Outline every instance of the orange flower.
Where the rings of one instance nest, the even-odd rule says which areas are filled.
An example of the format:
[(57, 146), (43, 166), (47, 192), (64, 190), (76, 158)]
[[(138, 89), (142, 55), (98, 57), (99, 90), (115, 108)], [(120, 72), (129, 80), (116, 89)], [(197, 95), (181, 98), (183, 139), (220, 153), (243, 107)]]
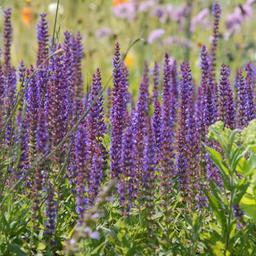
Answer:
[(113, 0), (112, 3), (113, 6), (115, 6), (128, 2), (128, 0)]
[(32, 21), (33, 17), (33, 15), (31, 7), (27, 6), (26, 6), (22, 8), (22, 20), (25, 25), (30, 25)]

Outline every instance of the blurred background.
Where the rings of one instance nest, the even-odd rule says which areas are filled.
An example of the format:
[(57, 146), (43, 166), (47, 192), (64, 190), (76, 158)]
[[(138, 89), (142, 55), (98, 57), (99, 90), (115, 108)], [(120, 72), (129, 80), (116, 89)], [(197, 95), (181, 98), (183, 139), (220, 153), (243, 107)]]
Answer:
[[(110, 75), (114, 43), (119, 40), (123, 53), (130, 47), (125, 62), (129, 68), (131, 77), (139, 80), (144, 60), (148, 60), (151, 67), (155, 61), (162, 62), (163, 54), (167, 52), (180, 63), (185, 59), (189, 60), (194, 72), (194, 78), (198, 78), (199, 53), (202, 43), (209, 47), (212, 31), (212, 19), (211, 8), (213, 1), (202, 0), (101, 0), (60, 0), (59, 11), (57, 23), (58, 39), (62, 40), (63, 32), (67, 30), (74, 32), (80, 31), (83, 37), (85, 53), (84, 68), (85, 79), (88, 79), (96, 67), (100, 67), (105, 77)], [(233, 70), (249, 61), (256, 61), (255, 37), (256, 33), (255, 27), (256, 23), (254, 18), (256, 5), (255, 0), (221, 0), (222, 11), (221, 24), (221, 38), (218, 49), (218, 66), (222, 63), (230, 64)], [(1, 19), (0, 36), (2, 36), (2, 25), (3, 9), (10, 6), (13, 10), (14, 41), (12, 51), (13, 64), (17, 65), (22, 58), (26, 64), (34, 63), (37, 49), (36, 34), (36, 25), (40, 12), (48, 13), (49, 30), (52, 35), (57, 4), (57, 0), (0, 0), (1, 12)]]

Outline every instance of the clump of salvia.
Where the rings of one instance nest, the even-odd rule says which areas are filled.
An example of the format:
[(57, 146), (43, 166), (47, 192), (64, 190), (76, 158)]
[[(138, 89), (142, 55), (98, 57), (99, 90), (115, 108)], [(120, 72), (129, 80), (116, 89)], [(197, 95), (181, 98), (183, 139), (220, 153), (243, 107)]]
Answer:
[(129, 81), (128, 70), (124, 63), (119, 43), (115, 44), (113, 63), (113, 85), (105, 93), (100, 69), (96, 70), (92, 77), (90, 90), (84, 95), (83, 88), (82, 61), (84, 54), (81, 35), (64, 32), (64, 43), (50, 44), (46, 14), (41, 15), (37, 29), (38, 45), (36, 64), (26, 67), (22, 62), (17, 70), (11, 65), (11, 53), (12, 31), (10, 9), (4, 10), (3, 57), (0, 66), (0, 108), (1, 148), (7, 152), (12, 152), (13, 146), (18, 150), (10, 165), (10, 178), (7, 183), (21, 180), (26, 185), (24, 191), (32, 200), (32, 214), (36, 229), (40, 228), (36, 223), (40, 216), (45, 218), (45, 235), (54, 236), (59, 207), (58, 202), (62, 197), (60, 181), (67, 180), (68, 188), (75, 201), (78, 222), (81, 226), (88, 217), (88, 211), (97, 201), (102, 184), (109, 180), (116, 180), (119, 199), (119, 205), (123, 215), (128, 215), (133, 208), (147, 206), (149, 214), (154, 214), (154, 199), (159, 196), (164, 211), (168, 212), (173, 193), (178, 191), (183, 198), (182, 202), (193, 207), (204, 207), (204, 198), (201, 192), (210, 180), (219, 183), (219, 174), (201, 145), (208, 142), (206, 136), (208, 127), (217, 120), (223, 120), (227, 128), (244, 128), (255, 115), (255, 69), (251, 63), (246, 66), (246, 78), (242, 68), (237, 71), (234, 89), (230, 80), (230, 68), (223, 64), (220, 69), (220, 80), (216, 78), (217, 67), (216, 63), (217, 47), (219, 36), (220, 6), (214, 3), (213, 10), (214, 20), (213, 39), (209, 52), (206, 46), (202, 46), (200, 57), (201, 61), (201, 80), (197, 83), (193, 78), (189, 63), (184, 63), (178, 68), (176, 62), (166, 53), (163, 62), (163, 77), (161, 77), (161, 65), (156, 63), (153, 68), (145, 61), (144, 72), (140, 82), (137, 102), (134, 106), (129, 95)]

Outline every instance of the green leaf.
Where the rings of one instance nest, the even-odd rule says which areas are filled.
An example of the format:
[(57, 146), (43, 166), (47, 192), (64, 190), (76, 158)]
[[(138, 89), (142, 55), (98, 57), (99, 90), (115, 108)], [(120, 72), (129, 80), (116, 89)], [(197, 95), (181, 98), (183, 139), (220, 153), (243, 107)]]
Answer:
[(228, 139), (227, 152), (227, 153), (232, 152), (232, 148), (235, 143), (236, 138), (239, 134), (239, 130), (233, 130), (233, 132), (232, 130)]
[(223, 205), (219, 198), (214, 195), (214, 193), (210, 193), (209, 191), (205, 191), (205, 193), (208, 199), (210, 205), (213, 210), (213, 212), (215, 215), (218, 221), (222, 228), (224, 234), (226, 231), (227, 224), (226, 222), (226, 218), (223, 209), (222, 205)]
[(221, 173), (222, 179), (225, 185), (228, 189), (230, 189), (229, 174), (229, 170), (225, 165), (223, 161), (223, 159), (220, 153), (214, 149), (210, 147), (206, 146), (206, 150), (207, 150), (210, 156), (210, 157), (214, 163), (220, 171)]
[(230, 155), (231, 169), (233, 173), (236, 169), (239, 162), (244, 155), (245, 153), (243, 148), (236, 148), (235, 150), (231, 150)]
[(236, 192), (234, 198), (234, 204), (239, 204), (242, 198), (245, 194), (250, 184), (247, 180), (243, 179), (242, 179), (236, 187)]
[(256, 199), (251, 195), (247, 193), (242, 197), (240, 204), (241, 209), (251, 218), (255, 220), (256, 220)]
[(99, 255), (100, 252), (104, 249), (106, 242), (107, 241), (104, 241), (98, 245), (91, 253), (91, 255)]
[(8, 255), (15, 255), (22, 256), (26, 256), (26, 255), (19, 245), (14, 243), (10, 244), (8, 246), (8, 253), (11, 253)]

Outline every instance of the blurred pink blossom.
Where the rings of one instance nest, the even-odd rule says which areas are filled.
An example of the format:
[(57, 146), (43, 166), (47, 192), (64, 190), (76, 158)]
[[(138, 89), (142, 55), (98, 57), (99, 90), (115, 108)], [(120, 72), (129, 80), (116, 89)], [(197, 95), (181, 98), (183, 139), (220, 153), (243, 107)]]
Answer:
[(168, 46), (175, 45), (173, 44), (179, 45), (186, 48), (192, 48), (192, 42), (187, 40), (188, 39), (183, 39), (175, 36), (171, 36), (164, 39), (164, 45)]
[(166, 22), (168, 18), (168, 14), (164, 5), (156, 5), (155, 7), (154, 5), (154, 9), (153, 7), (151, 11), (151, 16), (154, 16), (158, 18), (161, 23), (165, 23)]
[(206, 27), (210, 25), (209, 14), (209, 10), (210, 9), (206, 8), (202, 10), (195, 16), (193, 18), (191, 21), (190, 31), (193, 32), (194, 32), (197, 25), (200, 25)]
[(174, 21), (178, 22), (176, 23), (180, 23), (184, 20), (185, 20), (190, 11), (191, 11), (189, 6), (185, 5), (181, 5), (181, 6), (176, 7), (168, 10), (170, 18)]
[(156, 29), (152, 31), (151, 32), (148, 37), (147, 41), (150, 45), (151, 44), (160, 38), (165, 34), (165, 30), (160, 28), (158, 29)]
[(108, 27), (103, 27), (99, 28), (98, 30), (96, 30), (95, 34), (96, 38), (103, 38), (111, 36), (113, 34), (112, 30)]
[(256, 0), (247, 0), (246, 3), (246, 4), (251, 5), (255, 3), (256, 3)]
[(139, 12), (143, 12), (148, 11), (153, 7), (156, 5), (156, 0), (148, 0), (144, 1), (140, 3), (138, 8)]
[(253, 10), (252, 6), (256, 1), (249, 0), (243, 5), (239, 5), (234, 9), (233, 13), (229, 14), (226, 20), (226, 27), (228, 30), (229, 31), (228, 36), (236, 31), (240, 30), (242, 23), (246, 21), (245, 20), (253, 15)]
[(115, 6), (114, 5), (112, 9), (115, 16), (122, 19), (127, 19), (125, 20), (131, 21), (135, 19), (136, 15), (136, 6), (135, 1), (128, 1), (130, 2), (126, 2)]

